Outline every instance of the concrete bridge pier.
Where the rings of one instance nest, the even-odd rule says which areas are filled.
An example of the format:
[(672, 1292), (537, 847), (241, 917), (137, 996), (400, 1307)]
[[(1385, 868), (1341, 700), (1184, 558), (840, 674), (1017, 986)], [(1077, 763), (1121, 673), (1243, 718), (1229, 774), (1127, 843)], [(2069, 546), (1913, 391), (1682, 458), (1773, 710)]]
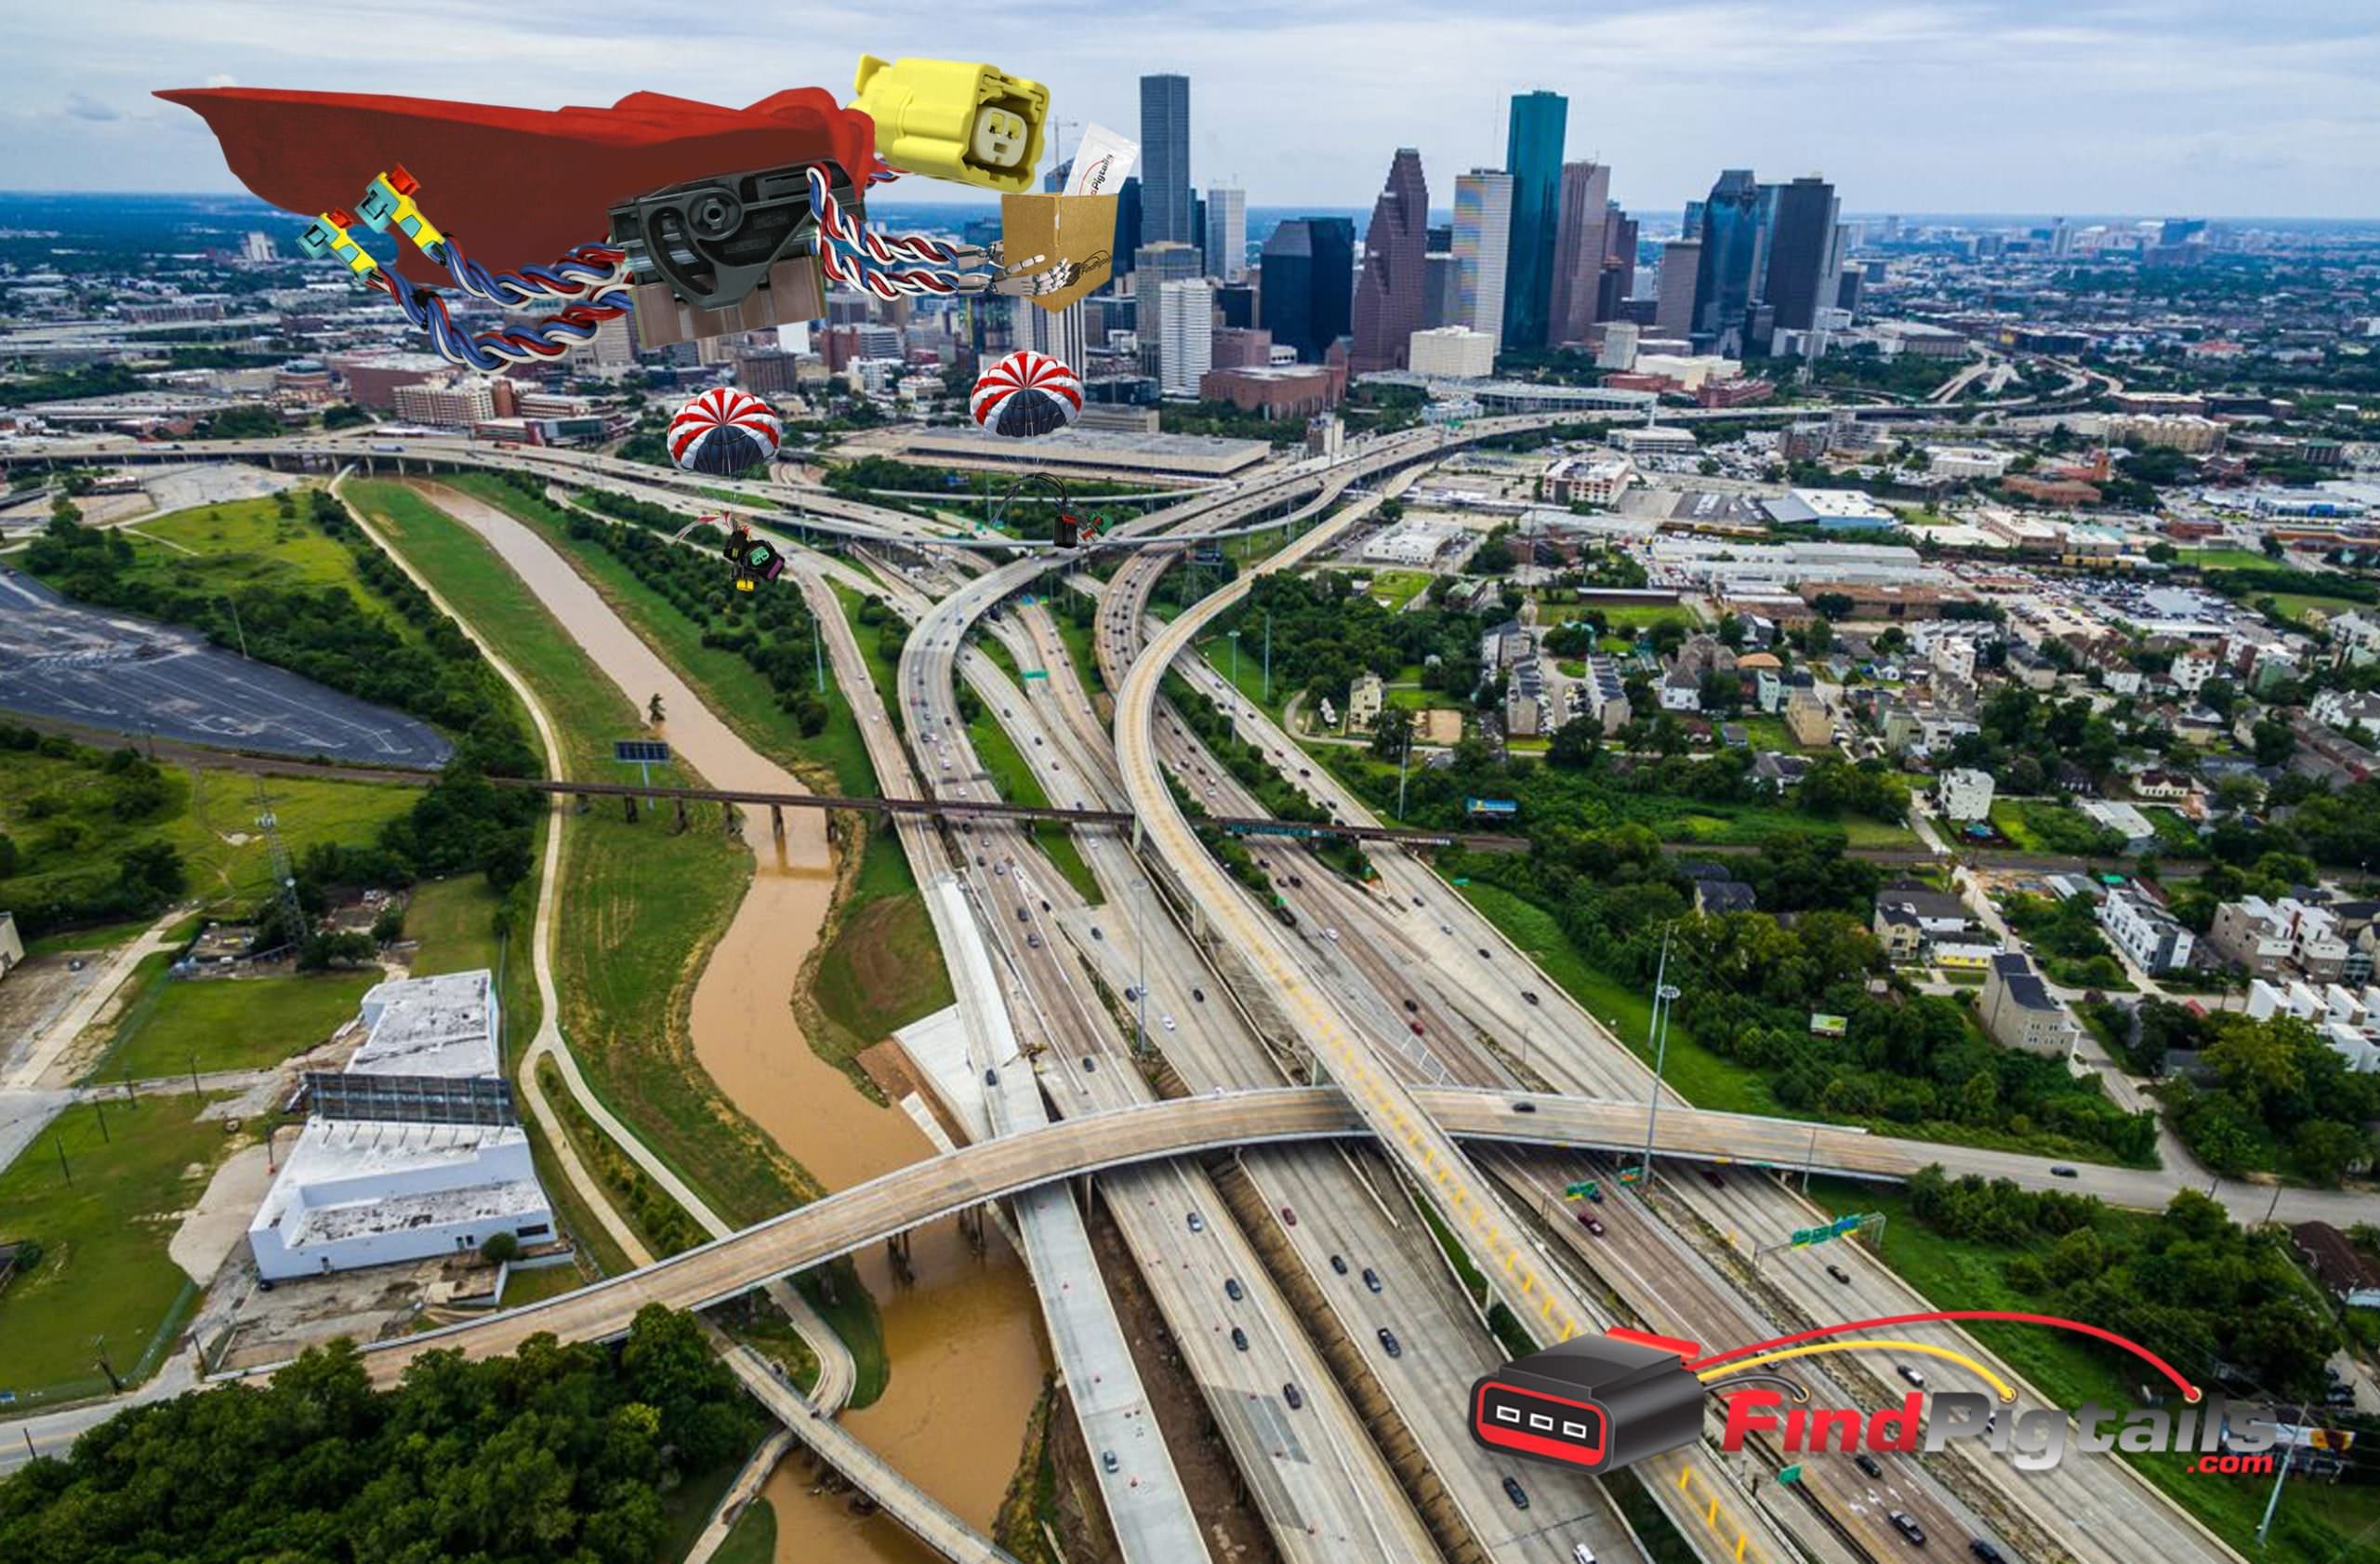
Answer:
[(786, 829), (783, 807), (773, 803), (770, 807), (772, 831), (774, 838), (781, 842), (785, 839)]

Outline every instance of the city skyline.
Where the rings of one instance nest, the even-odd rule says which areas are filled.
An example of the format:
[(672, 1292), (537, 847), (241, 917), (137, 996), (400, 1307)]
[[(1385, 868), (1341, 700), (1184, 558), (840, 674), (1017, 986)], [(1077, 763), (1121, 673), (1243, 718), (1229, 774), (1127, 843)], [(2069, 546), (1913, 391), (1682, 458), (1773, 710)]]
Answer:
[[(1425, 167), (1496, 166), (1511, 96), (1542, 86), (1577, 100), (1567, 155), (1610, 165), (1614, 197), (1632, 211), (1671, 212), (1722, 167), (1755, 163), (1775, 179), (1820, 172), (1869, 211), (2380, 218), (2380, 114), (2358, 85), (2380, 70), (2380, 38), (2364, 12), (2339, 3), (2295, 8), (2284, 25), (2194, 0), (2151, 13), (2111, 2), (2052, 11), (2030, 3), (1856, 7), (1814, 27), (1774, 4), (1637, 6), (1557, 24), (1492, 6), (1456, 23), (1418, 8), (1320, 7), (1297, 20), (1295, 49), (1265, 50), (1237, 18), (1193, 7), (1171, 17), (1161, 39), (992, 16), (972, 31), (969, 52), (1048, 83), (1063, 121), (1137, 126), (1141, 76), (1183, 73), (1196, 97), (1187, 184), (1246, 188), (1250, 205), (1364, 205), (1390, 150), (1418, 145)], [(740, 104), (795, 85), (847, 93), (857, 55), (955, 52), (925, 37), (923, 10), (807, 17), (800, 61), (788, 65), (752, 49), (746, 30), (596, 0), (569, 51), (495, 7), (450, 6), (445, 47), (416, 57), (378, 48), (393, 7), (353, 0), (309, 7), (300, 32), (254, 4), (180, 7), (127, 0), (107, 52), (94, 53), (72, 15), (27, 12), (11, 24), (28, 87), (0, 139), (0, 190), (220, 191), (231, 183), (196, 119), (147, 95), (159, 87), (219, 83), (311, 88), (360, 80), (381, 91), (535, 106), (603, 102), (643, 89)], [(1430, 60), (1428, 86), (1404, 97), (1375, 90), (1382, 73)], [(511, 62), (526, 56), (540, 67), (524, 82)]]

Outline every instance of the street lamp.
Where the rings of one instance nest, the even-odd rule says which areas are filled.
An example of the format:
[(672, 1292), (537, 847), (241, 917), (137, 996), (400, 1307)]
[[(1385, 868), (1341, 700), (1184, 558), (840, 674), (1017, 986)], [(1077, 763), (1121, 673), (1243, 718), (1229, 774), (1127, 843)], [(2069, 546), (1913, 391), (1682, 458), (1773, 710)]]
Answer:
[(1648, 1098), (1646, 1129), (1643, 1154), (1640, 1162), (1640, 1178), (1649, 1181), (1665, 1056), (1669, 1013), (1673, 1002), (1681, 993), (1680, 988), (1666, 982), (1666, 968), (1671, 941), (1671, 934), (1665, 931), (1660, 961), (1658, 968), (1650, 1039), (1656, 1050), (1655, 1071)]
[(243, 660), (250, 660), (243, 625), (239, 616), (235, 601), (228, 594), (217, 594), (230, 610), (234, 620), (235, 630), (239, 643)]

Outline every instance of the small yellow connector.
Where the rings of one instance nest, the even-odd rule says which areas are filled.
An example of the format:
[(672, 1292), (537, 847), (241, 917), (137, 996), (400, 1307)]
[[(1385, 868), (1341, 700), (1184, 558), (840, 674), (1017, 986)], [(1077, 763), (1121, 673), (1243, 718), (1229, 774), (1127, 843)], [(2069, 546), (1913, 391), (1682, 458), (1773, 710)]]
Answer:
[(1008, 192), (1028, 192), (1040, 153), (1050, 95), (1042, 84), (1007, 75), (989, 64), (906, 58), (892, 61), (863, 55), (856, 74), (853, 108), (868, 114), (877, 124), (877, 153), (895, 169)]

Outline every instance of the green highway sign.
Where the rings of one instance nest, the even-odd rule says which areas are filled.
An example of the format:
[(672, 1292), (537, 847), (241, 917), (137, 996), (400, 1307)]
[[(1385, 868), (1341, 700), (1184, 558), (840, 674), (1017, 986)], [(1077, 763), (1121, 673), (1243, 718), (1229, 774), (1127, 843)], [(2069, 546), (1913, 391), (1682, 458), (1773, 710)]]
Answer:
[(1582, 1199), (1593, 1199), (1599, 1187), (1597, 1181), (1591, 1180), (1571, 1184), (1565, 1188), (1565, 1199), (1573, 1201)]
[(1049, 674), (1045, 669), (1029, 669), (1022, 671), (1022, 677), (1025, 681), (1048, 680)]
[(1868, 1213), (1854, 1213), (1838, 1218), (1825, 1226), (1793, 1230), (1790, 1241), (1791, 1247), (1804, 1247), (1827, 1242), (1856, 1230), (1877, 1218)]
[(1778, 1474), (1778, 1480), (1780, 1485), (1790, 1485), (1799, 1481), (1803, 1473), (1803, 1467), (1799, 1463), (1781, 1467)]

